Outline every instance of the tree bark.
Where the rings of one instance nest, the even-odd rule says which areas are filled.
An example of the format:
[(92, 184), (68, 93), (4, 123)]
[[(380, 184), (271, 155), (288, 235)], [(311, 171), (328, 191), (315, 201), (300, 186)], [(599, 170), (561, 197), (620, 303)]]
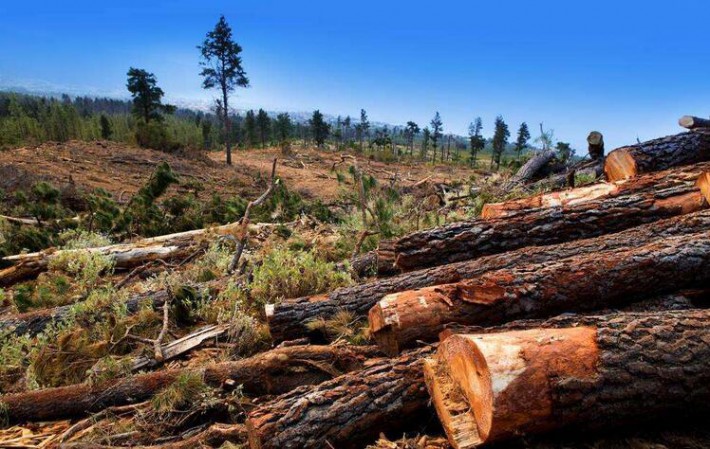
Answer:
[(697, 130), (652, 140), (635, 145), (619, 148), (611, 152), (606, 158), (604, 171), (609, 181), (616, 181), (637, 176), (644, 173), (666, 169), (677, 166), (710, 160), (710, 130)]
[(396, 266), (403, 271), (450, 263), (508, 251), (527, 246), (543, 246), (616, 232), (646, 223), (707, 208), (709, 204), (702, 193), (709, 178), (702, 175), (699, 179), (700, 188), (689, 185), (656, 190), (652, 192), (597, 199), (572, 206), (522, 211), (511, 217), (487, 220), (473, 220), (410, 234), (395, 241)]
[(600, 183), (567, 190), (537, 194), (529, 197), (497, 203), (489, 203), (484, 205), (481, 215), (483, 219), (499, 218), (513, 215), (518, 212), (537, 208), (552, 207), (570, 207), (597, 199), (607, 198), (633, 194), (649, 193), (660, 190), (685, 185), (692, 185), (703, 172), (710, 170), (710, 163), (704, 162), (681, 168), (652, 173), (633, 179), (607, 183)]
[(523, 434), (541, 433), (565, 427), (595, 428), (614, 427), (627, 423), (682, 412), (708, 412), (710, 395), (710, 310), (623, 316), (581, 327), (556, 329), (538, 329), (487, 334), (455, 335), (440, 344), (436, 357), (425, 361), (425, 376), (435, 406), (452, 445), (458, 449), (474, 448), (484, 443), (515, 438)]
[(475, 279), (387, 295), (369, 311), (369, 330), (382, 350), (390, 355), (419, 341), (434, 341), (446, 322), (477, 325), (496, 325), (513, 319), (551, 316), (563, 312), (592, 310), (626, 304), (639, 299), (648, 292), (650, 279), (656, 291), (660, 293), (695, 287), (710, 280), (710, 231), (667, 238), (634, 248), (635, 242), (628, 242), (631, 249), (625, 248), (588, 254), (540, 264), (534, 264), (489, 272)]
[(710, 128), (710, 119), (691, 116), (685, 116), (679, 118), (679, 125), (685, 128), (690, 130), (700, 128)]
[(523, 248), (500, 254), (485, 256), (478, 259), (418, 270), (392, 277), (378, 279), (371, 282), (338, 289), (326, 295), (319, 295), (289, 300), (267, 308), (267, 319), (272, 337), (277, 341), (290, 340), (309, 336), (315, 340), (322, 340), (323, 336), (309, 329), (308, 324), (318, 318), (330, 318), (343, 309), (357, 317), (366, 316), (368, 312), (380, 299), (389, 294), (435, 285), (452, 283), (476, 277), (487, 272), (527, 264), (548, 262), (579, 255), (596, 253), (600, 251), (626, 248), (630, 245), (639, 246), (674, 236), (703, 231), (710, 228), (710, 209), (698, 212), (669, 218), (613, 234), (548, 246), (541, 250), (536, 247)]
[[(9, 256), (2, 259), (2, 261), (13, 265), (0, 270), (0, 286), (8, 286), (21, 281), (33, 278), (47, 270), (50, 262), (61, 254), (70, 253), (88, 252), (99, 253), (113, 258), (116, 268), (121, 269), (131, 268), (155, 260), (167, 260), (185, 258), (194, 250), (194, 246), (213, 235), (234, 235), (239, 233), (240, 227), (239, 223), (233, 223), (222, 226), (195, 230), (144, 239), (131, 243), (125, 243), (92, 248), (69, 250), (61, 250), (51, 249), (39, 252)], [(259, 229), (256, 225), (252, 229)]]
[[(6, 317), (0, 320), (0, 334), (5, 335), (13, 334), (18, 335), (28, 334), (34, 336), (40, 333), (52, 322), (62, 322), (72, 315), (75, 304), (72, 304), (48, 309), (43, 309), (12, 316)], [(137, 312), (141, 303), (147, 299), (151, 300), (155, 309), (161, 308), (168, 297), (167, 290), (159, 290), (159, 291), (144, 293), (135, 295), (126, 301), (126, 314), (133, 314)]]
[(546, 150), (548, 151), (543, 151), (536, 154), (523, 165), (518, 171), (506, 184), (511, 187), (517, 184), (525, 184), (541, 178), (540, 173), (544, 167), (556, 158), (556, 152), (552, 150)]
[(319, 346), (293, 346), (271, 350), (240, 361), (213, 364), (199, 370), (188, 370), (174, 369), (154, 372), (105, 382), (97, 385), (80, 384), (1, 396), (4, 410), (10, 423), (53, 420), (85, 415), (113, 406), (142, 402), (169, 385), (182, 374), (188, 372), (200, 373), (207, 384), (215, 388), (226, 387), (228, 382), (241, 385), (245, 393), (250, 395), (281, 394), (300, 386), (318, 384), (346, 372), (361, 368), (367, 359), (379, 354), (374, 347)]
[(360, 447), (375, 440), (381, 431), (395, 432), (419, 422), (419, 418), (430, 413), (422, 369), (423, 358), (434, 353), (433, 347), (425, 347), (391, 359), (380, 359), (373, 361), (363, 370), (352, 372), (315, 386), (296, 389), (262, 405), (250, 413), (246, 423), (251, 449), (304, 449), (330, 447), (345, 448)]

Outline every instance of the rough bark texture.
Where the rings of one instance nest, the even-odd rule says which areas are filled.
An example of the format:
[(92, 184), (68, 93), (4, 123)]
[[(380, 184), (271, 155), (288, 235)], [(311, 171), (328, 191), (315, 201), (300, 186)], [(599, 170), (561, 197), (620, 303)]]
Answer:
[[(20, 335), (27, 334), (34, 336), (40, 333), (52, 322), (61, 322), (71, 315), (74, 305), (70, 304), (49, 309), (44, 309), (7, 317), (0, 319), (0, 335), (7, 335), (11, 334)], [(168, 296), (168, 292), (164, 290), (146, 293), (135, 295), (126, 302), (126, 313), (132, 314), (137, 312), (140, 306), (148, 297), (152, 302), (155, 309), (161, 308)]]
[[(275, 349), (240, 361), (215, 364), (199, 370), (207, 384), (214, 387), (222, 387), (230, 379), (235, 385), (242, 385), (245, 393), (250, 395), (281, 394), (300, 386), (317, 384), (342, 374), (362, 367), (366, 360), (377, 355), (377, 350), (371, 347), (317, 346), (295, 346)], [(7, 395), (1, 397), (6, 416), (11, 423), (52, 420), (85, 415), (108, 407), (141, 402), (151, 397), (163, 388), (168, 386), (185, 370), (173, 369), (132, 376), (128, 378), (114, 380), (96, 385), (80, 384)]]
[(691, 116), (684, 116), (679, 119), (679, 125), (687, 129), (710, 128), (710, 119)]
[(308, 323), (319, 317), (330, 318), (343, 309), (357, 317), (365, 316), (376, 303), (388, 294), (435, 285), (452, 283), (479, 276), (485, 272), (527, 264), (554, 261), (573, 256), (628, 247), (629, 245), (638, 246), (676, 235), (699, 232), (710, 228), (710, 209), (654, 222), (614, 234), (549, 246), (542, 249), (535, 247), (523, 248), (505, 253), (487, 256), (473, 260), (419, 270), (388, 278), (378, 279), (372, 282), (338, 289), (328, 294), (289, 300), (274, 306), (267, 315), (271, 336), (277, 341), (291, 340), (308, 336), (317, 340), (324, 337), (308, 329)]
[(472, 259), (486, 255), (500, 253), (527, 246), (542, 246), (606, 234), (677, 215), (681, 215), (707, 208), (708, 203), (698, 187), (678, 186), (647, 193), (626, 195), (612, 198), (603, 198), (568, 207), (560, 207), (522, 211), (509, 217), (489, 220), (474, 220), (410, 234), (395, 242), (396, 266), (404, 271)]
[(507, 183), (511, 185), (522, 183), (528, 183), (541, 178), (540, 173), (544, 167), (556, 158), (556, 152), (552, 150), (548, 150), (536, 154), (527, 161)]
[(52, 259), (65, 252), (79, 252), (83, 251), (96, 252), (109, 256), (114, 260), (115, 267), (120, 269), (131, 268), (153, 260), (167, 260), (184, 258), (194, 251), (194, 246), (212, 235), (234, 235), (239, 229), (239, 223), (233, 223), (227, 225), (190, 231), (144, 239), (131, 243), (125, 243), (101, 247), (72, 250), (60, 250), (52, 249), (39, 252), (4, 257), (1, 262), (13, 264), (11, 266), (0, 270), (0, 286), (8, 286), (21, 281), (35, 277), (42, 272), (46, 271)]
[(453, 322), (478, 325), (495, 325), (518, 318), (550, 316), (562, 312), (593, 310), (631, 302), (642, 298), (647, 294), (650, 282), (659, 293), (697, 286), (710, 281), (710, 231), (700, 233), (671, 237), (634, 248), (600, 252), (539, 264), (526, 265), (487, 273), (475, 279), (388, 295), (376, 304), (369, 313), (370, 332), (384, 352), (392, 354), (419, 341), (434, 341), (445, 323)]
[(393, 431), (413, 425), (422, 414), (432, 412), (428, 407), (429, 400), (424, 381), (422, 367), (423, 358), (434, 353), (433, 347), (426, 347), (400, 355), (396, 358), (375, 360), (363, 370), (352, 372), (313, 387), (299, 388), (262, 405), (250, 413), (247, 422), (251, 449), (302, 449), (332, 447), (342, 448), (359, 447), (376, 439), (380, 432)]
[(604, 171), (609, 181), (615, 181), (629, 178), (645, 173), (667, 169), (673, 167), (710, 160), (710, 130), (697, 130), (652, 140), (635, 145), (620, 148), (613, 151), (606, 157)]
[[(643, 420), (678, 412), (707, 412), (710, 408), (710, 310), (621, 315), (605, 320), (600, 320), (592, 325), (558, 329), (538, 329), (479, 335), (459, 335), (451, 337), (440, 345), (435, 364), (441, 365), (459, 389), (461, 398), (471, 407), (463, 412), (459, 403), (446, 399), (434, 403), (442, 416), (454, 415), (459, 419), (446, 429), (456, 448), (475, 447), (479, 444), (513, 438), (525, 433), (538, 433), (571, 426), (588, 427), (615, 427), (631, 421)], [(427, 383), (436, 386), (441, 378), (442, 372), (427, 371)], [(479, 441), (471, 437), (470, 428), (477, 430)]]
[(529, 197), (497, 203), (489, 203), (483, 206), (481, 217), (487, 219), (509, 216), (521, 211), (544, 207), (570, 207), (597, 199), (615, 197), (622, 195), (639, 194), (646, 192), (653, 192), (677, 186), (692, 186), (703, 172), (710, 170), (710, 163), (704, 162), (677, 169), (673, 169), (649, 174), (629, 180), (624, 180), (611, 183), (600, 183), (567, 190), (537, 194)]

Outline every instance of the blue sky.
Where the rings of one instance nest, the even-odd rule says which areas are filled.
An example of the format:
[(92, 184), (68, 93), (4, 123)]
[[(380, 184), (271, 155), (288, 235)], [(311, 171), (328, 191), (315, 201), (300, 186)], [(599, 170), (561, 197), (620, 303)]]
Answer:
[(199, 1), (189, 0), (157, 1), (1, 1), (0, 6), (0, 85), (37, 85), (105, 95), (125, 95), (125, 73), (130, 65), (154, 72), (170, 100), (208, 102), (214, 94), (200, 89), (197, 45), (223, 12), (233, 27), (236, 40), (244, 47), (243, 58), (252, 86), (239, 92), (233, 104), (239, 108), (263, 107), (269, 110), (309, 111), (318, 108), (330, 114), (354, 115), (365, 107), (373, 121), (427, 124), (437, 110), (441, 112), (446, 132), (466, 133), (467, 124), (479, 115), (484, 119), (484, 134), (491, 135), (494, 117), (501, 113), (514, 133), (520, 122), (527, 121), (536, 136), (539, 122), (555, 130), (555, 137), (584, 150), (586, 134), (594, 128), (604, 132), (608, 148), (677, 132), (676, 118), (684, 114), (710, 115), (710, 50), (706, 44), (710, 35), (710, 4), (707, 0), (667, 1), (460, 1), (281, 1), (267, 0)]

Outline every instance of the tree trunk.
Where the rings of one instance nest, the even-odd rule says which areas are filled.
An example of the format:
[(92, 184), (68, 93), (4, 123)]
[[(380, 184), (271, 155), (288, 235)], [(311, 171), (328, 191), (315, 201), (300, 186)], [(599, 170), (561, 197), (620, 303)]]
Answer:
[(702, 118), (691, 116), (684, 116), (679, 119), (679, 125), (687, 129), (710, 128), (710, 119)]
[[(4, 317), (0, 320), (0, 334), (7, 335), (11, 334), (20, 335), (28, 334), (34, 336), (44, 331), (45, 327), (54, 322), (61, 323), (73, 314), (75, 304), (70, 304), (49, 309), (43, 309), (12, 316)], [(126, 314), (134, 314), (139, 310), (139, 306), (147, 299), (151, 300), (155, 309), (160, 309), (169, 295), (165, 289), (153, 292), (149, 292), (135, 295), (126, 301)]]
[(518, 171), (506, 184), (511, 187), (517, 184), (525, 184), (541, 178), (544, 176), (539, 176), (539, 172), (548, 164), (556, 158), (556, 152), (551, 150), (543, 151), (536, 154), (523, 165)]
[(613, 151), (606, 157), (604, 171), (609, 181), (615, 181), (637, 176), (644, 173), (666, 169), (677, 166), (710, 160), (710, 130), (697, 130), (652, 140), (635, 145), (620, 148)]
[(688, 185), (661, 189), (651, 192), (599, 199), (572, 206), (530, 210), (521, 212), (512, 217), (487, 220), (473, 220), (409, 234), (395, 242), (396, 261), (395, 266), (404, 271), (436, 265), (440, 265), (508, 251), (527, 246), (543, 246), (616, 232), (646, 223), (707, 208), (708, 204), (702, 192), (710, 190), (703, 186), (710, 180), (702, 175), (699, 179), (700, 188)]
[(54, 420), (85, 415), (113, 406), (142, 402), (171, 384), (182, 374), (189, 372), (200, 373), (207, 384), (216, 388), (241, 385), (245, 393), (250, 395), (281, 394), (300, 386), (318, 384), (346, 372), (361, 368), (367, 359), (378, 354), (374, 347), (321, 346), (294, 346), (271, 350), (240, 361), (213, 364), (199, 370), (172, 369), (108, 381), (97, 385), (80, 384), (6, 395), (2, 396), (5, 416), (11, 423)]
[(226, 161), (227, 165), (232, 165), (231, 148), (231, 125), (229, 116), (228, 97), (227, 88), (226, 83), (222, 83), (222, 92), (224, 109), (223, 113), (224, 115), (225, 137), (226, 157)]
[(344, 448), (359, 447), (376, 439), (380, 432), (396, 432), (400, 429), (411, 428), (422, 417), (431, 413), (428, 404), (429, 399), (424, 382), (422, 367), (423, 358), (434, 354), (434, 347), (425, 347), (391, 359), (381, 359), (371, 362), (364, 370), (352, 372), (315, 386), (296, 389), (262, 405), (250, 413), (246, 423), (249, 435), (249, 441), (251, 449), (302, 449), (330, 447)]
[(699, 233), (666, 238), (639, 247), (632, 241), (628, 242), (630, 249), (625, 248), (588, 254), (546, 263), (526, 265), (487, 273), (475, 279), (392, 294), (385, 297), (374, 306), (369, 313), (370, 332), (385, 353), (394, 354), (418, 341), (434, 341), (445, 323), (452, 322), (476, 325), (493, 325), (519, 318), (545, 317), (564, 312), (592, 310), (633, 302), (647, 293), (651, 279), (655, 290), (661, 293), (699, 286), (710, 280), (710, 230)]
[(558, 329), (537, 329), (489, 334), (457, 335), (450, 337), (440, 345), (436, 357), (425, 361), (425, 376), (434, 404), (452, 445), (458, 449), (474, 448), (484, 443), (515, 438), (523, 434), (536, 434), (566, 427), (594, 428), (617, 427), (625, 423), (678, 413), (708, 412), (710, 394), (710, 311), (688, 311), (680, 313), (669, 312), (639, 316), (621, 316), (592, 325)]
[(592, 160), (602, 160), (604, 157), (604, 142), (602, 133), (595, 131), (591, 131), (587, 138), (588, 146), (588, 152)]
[(710, 229), (710, 209), (690, 214), (678, 216), (651, 223), (617, 233), (545, 247), (542, 251), (536, 247), (523, 248), (500, 254), (491, 255), (472, 260), (419, 270), (388, 278), (382, 278), (371, 282), (338, 289), (328, 294), (289, 300), (267, 308), (267, 318), (272, 337), (277, 341), (289, 340), (309, 336), (317, 340), (324, 338), (308, 328), (308, 324), (319, 318), (330, 318), (343, 309), (357, 317), (366, 316), (369, 310), (381, 299), (388, 294), (435, 285), (452, 283), (473, 278), (487, 272), (527, 264), (548, 262), (579, 255), (596, 253), (602, 250), (611, 250), (643, 245), (666, 238)]
[(480, 218), (489, 219), (510, 216), (520, 211), (545, 207), (569, 207), (589, 201), (603, 198), (616, 197), (621, 195), (638, 194), (660, 190), (683, 185), (691, 185), (704, 172), (710, 170), (710, 163), (705, 162), (677, 169), (666, 170), (661, 172), (647, 174), (631, 180), (624, 180), (611, 183), (599, 183), (573, 189), (539, 194), (524, 198), (497, 203), (489, 203), (484, 206)]
[[(51, 261), (60, 255), (68, 253), (93, 252), (112, 257), (116, 268), (121, 269), (131, 268), (155, 260), (170, 260), (184, 258), (195, 250), (195, 246), (201, 242), (208, 242), (212, 237), (222, 235), (234, 235), (239, 239), (240, 224), (237, 222), (217, 227), (200, 229), (150, 238), (142, 239), (132, 243), (124, 243), (92, 248), (69, 250), (61, 250), (51, 249), (39, 252), (7, 256), (1, 260), (14, 265), (0, 270), (0, 286), (9, 286), (21, 281), (33, 278), (42, 272), (46, 271)], [(259, 225), (253, 225), (252, 229), (258, 229)]]

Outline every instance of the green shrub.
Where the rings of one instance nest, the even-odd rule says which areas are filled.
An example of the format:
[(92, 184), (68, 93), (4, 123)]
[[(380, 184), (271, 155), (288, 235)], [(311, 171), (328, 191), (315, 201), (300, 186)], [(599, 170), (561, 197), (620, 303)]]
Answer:
[(322, 293), (353, 283), (349, 273), (336, 270), (336, 264), (317, 259), (311, 251), (291, 251), (287, 249), (277, 249), (267, 254), (264, 258), (263, 263), (254, 270), (253, 280), (251, 284), (251, 294), (258, 307), (268, 303), (274, 303), (286, 298), (291, 298)]

